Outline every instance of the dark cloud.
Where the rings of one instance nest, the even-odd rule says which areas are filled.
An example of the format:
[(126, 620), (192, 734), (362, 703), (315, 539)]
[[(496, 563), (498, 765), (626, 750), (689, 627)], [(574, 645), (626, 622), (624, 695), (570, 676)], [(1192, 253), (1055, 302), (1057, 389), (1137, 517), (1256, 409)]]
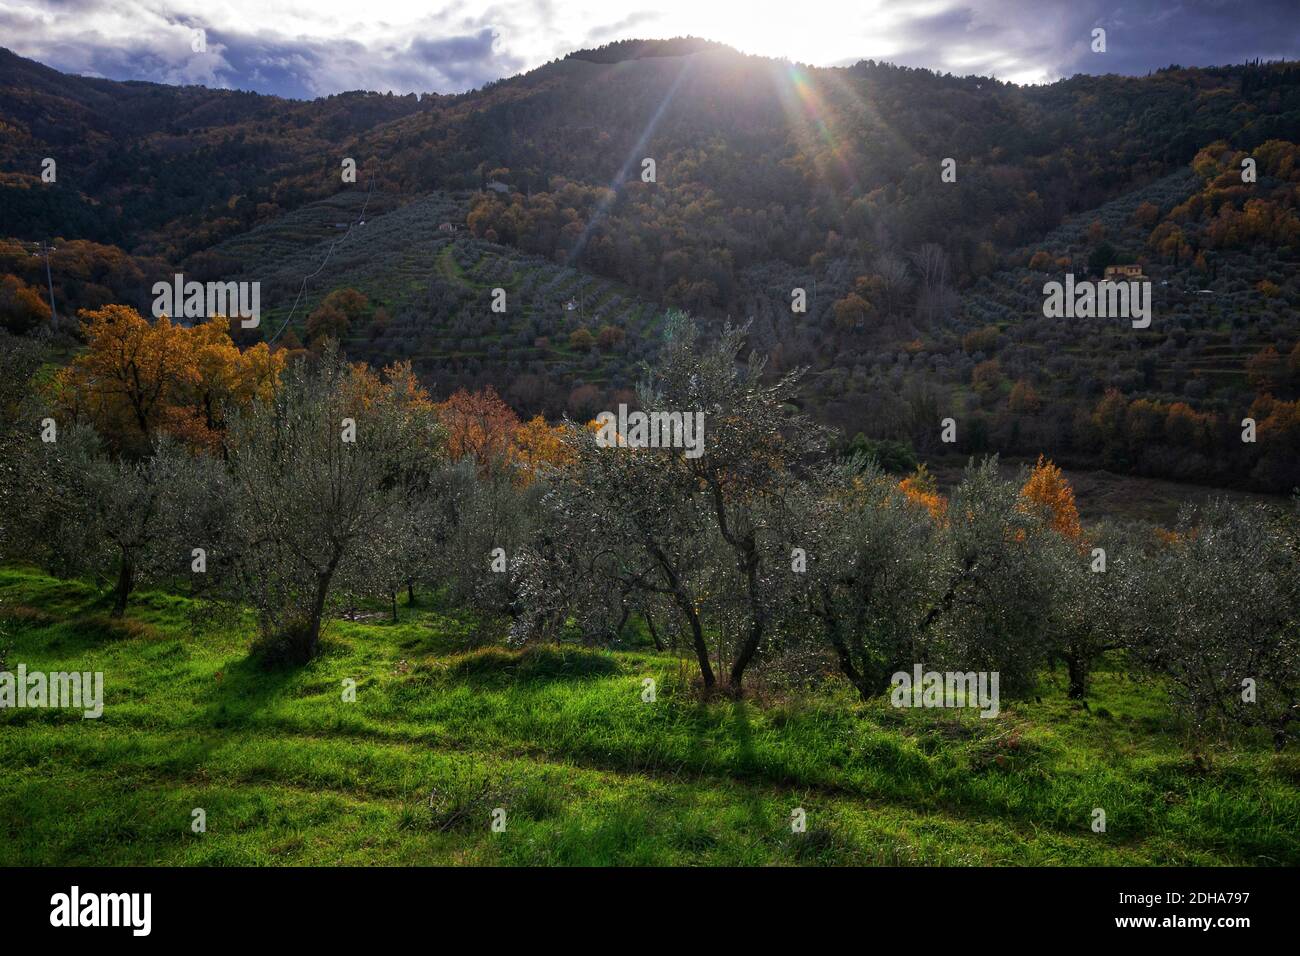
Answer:
[(493, 67), (520, 66), (520, 62), (512, 57), (500, 56), (493, 51), (497, 35), (492, 28), (485, 28), (472, 35), (443, 38), (421, 38), (412, 41), (405, 54), (419, 64), (430, 67), (460, 86), (477, 86), (488, 80), (499, 78), (501, 74), (484, 76), (484, 66), (490, 63)]
[[(1077, 73), (1141, 75), (1172, 64), (1204, 66), (1238, 63), (1254, 58), (1273, 59), (1294, 58), (1300, 55), (1300, 10), (1294, 0), (1260, 0), (1256, 2), (1197, 0), (1170, 3), (1157, 0), (1042, 0), (1032, 3), (991, 0), (977, 3), (961, 2), (939, 13), (909, 18), (890, 33), (902, 46), (886, 59), (896, 63), (959, 73), (995, 74), (1001, 77), (1037, 71), (1052, 79)], [(1106, 53), (1092, 51), (1092, 30), (1099, 27), (1106, 31)]]

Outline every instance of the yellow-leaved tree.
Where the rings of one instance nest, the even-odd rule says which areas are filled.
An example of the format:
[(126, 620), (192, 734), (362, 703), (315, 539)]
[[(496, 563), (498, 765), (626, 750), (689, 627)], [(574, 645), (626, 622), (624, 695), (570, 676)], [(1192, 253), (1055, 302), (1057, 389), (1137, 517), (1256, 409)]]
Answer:
[(899, 487), (908, 500), (925, 507), (935, 522), (942, 522), (946, 517), (948, 501), (937, 492), (937, 481), (923, 463), (918, 465), (915, 471), (900, 482)]
[(113, 305), (81, 312), (87, 347), (55, 379), (55, 398), (64, 417), (90, 421), (113, 450), (133, 454), (143, 453), (157, 434), (167, 433), (197, 448), (216, 448), (231, 413), (257, 399), (270, 397), (276, 387), (285, 363), (284, 352), (272, 352), (263, 342), (242, 351), (230, 340), (228, 319), (218, 316), (192, 328), (174, 323), (164, 315), (152, 323), (128, 306)]
[(550, 425), (539, 415), (519, 425), (514, 434), (514, 456), (517, 467), (516, 480), (521, 485), (530, 484), (545, 466), (563, 466), (572, 460), (573, 455), (565, 440), (565, 429), (561, 426)]
[(1023, 500), (1031, 506), (1045, 509), (1050, 526), (1060, 534), (1069, 539), (1079, 539), (1083, 535), (1072, 487), (1062, 474), (1061, 469), (1040, 455), (1035, 467), (1020, 493)]

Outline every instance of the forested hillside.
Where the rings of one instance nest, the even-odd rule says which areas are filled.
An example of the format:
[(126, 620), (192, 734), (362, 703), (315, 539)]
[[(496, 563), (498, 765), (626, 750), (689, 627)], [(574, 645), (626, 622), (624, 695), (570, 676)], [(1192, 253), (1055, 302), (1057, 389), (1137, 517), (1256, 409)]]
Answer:
[[(437, 394), (492, 384), (523, 414), (584, 414), (625, 394), (655, 347), (652, 316), (665, 305), (686, 308), (705, 321), (753, 318), (749, 345), (770, 354), (769, 374), (810, 366), (807, 408), (848, 438), (859, 432), (934, 452), (941, 417), (961, 419), (958, 451), (1050, 452), (1077, 465), (1282, 492), (1300, 482), (1297, 240), (1300, 235), (1300, 68), (1291, 63), (1162, 70), (1148, 77), (1080, 76), (1038, 88), (866, 62), (842, 69), (808, 68), (687, 39), (610, 44), (459, 96), (393, 96), (356, 92), (303, 103), (244, 93), (70, 77), (0, 52), (1, 317), (11, 331), (33, 330), (47, 317), (50, 291), (69, 335), (76, 311), (117, 302), (145, 308), (151, 283), (181, 268), (199, 280), (242, 278), (263, 281), (269, 320), (258, 334), (311, 346), (310, 316), (332, 292), (356, 288), (368, 302), (344, 336), (350, 353), (379, 362), (408, 357)], [(1155, 284), (1155, 322), (1141, 332), (1104, 320), (1062, 322), (1042, 317), (1042, 284), (1069, 272), (1092, 276), (1111, 263), (1139, 263)], [(1258, 444), (1222, 451), (1247, 415), (1261, 424)], [(504, 288), (513, 306), (502, 316), (487, 309), (492, 289)], [(1257, 180), (1241, 182), (1240, 162), (1255, 160)], [(41, 180), (44, 158), (56, 159), (57, 181)], [(357, 162), (355, 183), (339, 176), (345, 158)], [(795, 289), (805, 290), (807, 311), (791, 309)], [(52, 241), (49, 280), (39, 241)]]

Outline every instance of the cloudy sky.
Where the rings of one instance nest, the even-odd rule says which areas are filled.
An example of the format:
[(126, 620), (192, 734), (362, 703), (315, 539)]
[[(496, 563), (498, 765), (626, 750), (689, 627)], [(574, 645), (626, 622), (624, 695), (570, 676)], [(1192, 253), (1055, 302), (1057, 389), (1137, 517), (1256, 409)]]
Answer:
[[(0, 0), (0, 45), (64, 71), (105, 77), (247, 89), (295, 97), (310, 97), (353, 89), (458, 92), (535, 67), (573, 50), (628, 37), (703, 36), (755, 53), (817, 65), (839, 65), (870, 58), (964, 74), (979, 73), (1017, 82), (1045, 82), (1080, 72), (1141, 74), (1168, 64), (1201, 65), (1300, 57), (1300, 4), (1295, 0), (1185, 0), (1178, 2), (1083, 0), (479, 0)], [(1091, 30), (1105, 27), (1107, 51), (1100, 55), (1090, 50)]]

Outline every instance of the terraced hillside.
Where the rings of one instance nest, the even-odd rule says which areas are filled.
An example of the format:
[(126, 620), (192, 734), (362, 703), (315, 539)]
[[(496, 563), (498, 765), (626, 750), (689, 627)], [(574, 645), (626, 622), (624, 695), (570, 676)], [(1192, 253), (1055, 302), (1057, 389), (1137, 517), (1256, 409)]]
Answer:
[[(1045, 368), (1063, 391), (1080, 385), (1095, 393), (1101, 384), (1114, 384), (1155, 397), (1212, 399), (1220, 388), (1244, 390), (1246, 358), (1274, 340), (1275, 331), (1292, 324), (1296, 303), (1265, 297), (1256, 286), (1262, 280), (1284, 276), (1291, 268), (1278, 258), (1262, 259), (1246, 254), (1222, 256), (1213, 275), (1202, 275), (1189, 260), (1175, 264), (1152, 254), (1145, 241), (1150, 230), (1134, 225), (1134, 215), (1144, 202), (1166, 210), (1184, 201), (1197, 184), (1192, 173), (1177, 173), (1068, 222), (1010, 258), (1026, 260), (1040, 250), (1054, 262), (1046, 269), (1015, 268), (985, 278), (964, 298), (962, 324), (955, 329), (957, 335), (989, 325), (999, 325), (1014, 344), (1004, 350), (1003, 364), (1022, 372)], [(1056, 320), (1043, 317), (1043, 282), (1062, 280), (1066, 271), (1084, 279), (1091, 241), (1087, 235), (1097, 222), (1123, 262), (1144, 261), (1144, 273), (1153, 283), (1153, 315), (1150, 329), (1137, 330), (1124, 320), (1099, 318)]]
[[(615, 282), (470, 236), (464, 227), (466, 194), (433, 193), (405, 202), (359, 188), (310, 205), (221, 245), (215, 252), (241, 277), (262, 282), (265, 336), (278, 336), (286, 324), (304, 336), (307, 316), (333, 288), (354, 287), (390, 314), (386, 324), (352, 330), (346, 345), (350, 355), (380, 363), (409, 359), (440, 393), (461, 385), (502, 384), (524, 375), (567, 386), (586, 383), (610, 389), (626, 389), (635, 385), (638, 364), (652, 356), (659, 310)], [(506, 311), (494, 312), (491, 306), (496, 287), (506, 291)], [(564, 410), (566, 390), (551, 393), (552, 413)], [(588, 329), (593, 341), (570, 340), (578, 329)], [(607, 326), (609, 342), (594, 341)]]

